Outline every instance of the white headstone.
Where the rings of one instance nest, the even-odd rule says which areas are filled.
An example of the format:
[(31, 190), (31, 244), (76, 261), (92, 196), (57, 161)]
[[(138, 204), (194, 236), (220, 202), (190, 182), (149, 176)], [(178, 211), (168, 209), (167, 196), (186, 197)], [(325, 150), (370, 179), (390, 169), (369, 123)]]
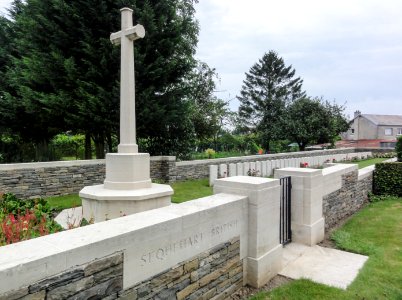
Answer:
[(210, 165), (209, 168), (209, 186), (213, 186), (216, 179), (218, 179), (218, 166), (216, 165)]
[(244, 168), (243, 163), (237, 163), (236, 165), (237, 173), (236, 171), (237, 175), (238, 176), (243, 176), (244, 174)]
[(230, 165), (229, 163), (229, 176), (232, 177), (237, 175), (236, 164), (231, 163)]

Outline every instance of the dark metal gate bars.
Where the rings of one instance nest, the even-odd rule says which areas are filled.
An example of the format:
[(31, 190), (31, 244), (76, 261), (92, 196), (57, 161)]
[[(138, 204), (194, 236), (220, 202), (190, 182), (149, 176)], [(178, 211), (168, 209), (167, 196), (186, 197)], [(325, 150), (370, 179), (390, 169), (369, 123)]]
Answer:
[(291, 184), (291, 176), (280, 178), (280, 185), (281, 189), (280, 196), (280, 243), (285, 245), (291, 242)]

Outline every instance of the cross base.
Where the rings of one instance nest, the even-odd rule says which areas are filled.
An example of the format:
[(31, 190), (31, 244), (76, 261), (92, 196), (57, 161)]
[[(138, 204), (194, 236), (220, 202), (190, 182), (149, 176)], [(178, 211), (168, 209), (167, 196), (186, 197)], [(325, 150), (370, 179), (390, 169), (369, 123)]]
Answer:
[(136, 144), (119, 144), (118, 147), (118, 153), (138, 153), (138, 145)]
[(149, 210), (171, 205), (171, 196), (173, 192), (172, 188), (168, 185), (156, 184), (152, 184), (149, 188), (138, 189), (134, 190), (113, 190), (107, 189), (104, 185), (88, 186), (81, 190), (79, 194), (82, 200), (83, 216), (87, 221), (99, 222)]

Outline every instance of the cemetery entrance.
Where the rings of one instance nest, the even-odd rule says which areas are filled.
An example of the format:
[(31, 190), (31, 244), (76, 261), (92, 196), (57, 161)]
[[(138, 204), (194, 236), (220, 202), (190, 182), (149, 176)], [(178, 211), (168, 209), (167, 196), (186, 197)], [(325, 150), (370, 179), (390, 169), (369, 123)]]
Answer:
[(291, 187), (292, 189), (291, 182), (291, 178), (292, 177), (289, 176), (280, 178), (280, 190), (281, 188), (280, 195), (280, 243), (285, 245), (291, 242)]

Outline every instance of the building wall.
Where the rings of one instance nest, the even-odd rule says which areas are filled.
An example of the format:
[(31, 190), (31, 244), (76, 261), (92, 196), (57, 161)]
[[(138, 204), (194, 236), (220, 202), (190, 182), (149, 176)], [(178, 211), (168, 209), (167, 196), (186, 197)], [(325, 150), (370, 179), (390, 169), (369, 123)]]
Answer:
[(356, 120), (357, 120), (357, 130), (355, 127), (355, 139), (361, 140), (364, 139), (378, 139), (378, 130), (377, 128), (378, 126), (369, 121), (363, 117), (359, 116)]
[[(402, 125), (398, 126), (378, 126), (377, 134), (379, 139), (390, 140), (395, 140), (398, 136), (398, 128), (402, 130)], [(385, 135), (385, 130), (388, 129), (392, 129), (392, 135)]]

